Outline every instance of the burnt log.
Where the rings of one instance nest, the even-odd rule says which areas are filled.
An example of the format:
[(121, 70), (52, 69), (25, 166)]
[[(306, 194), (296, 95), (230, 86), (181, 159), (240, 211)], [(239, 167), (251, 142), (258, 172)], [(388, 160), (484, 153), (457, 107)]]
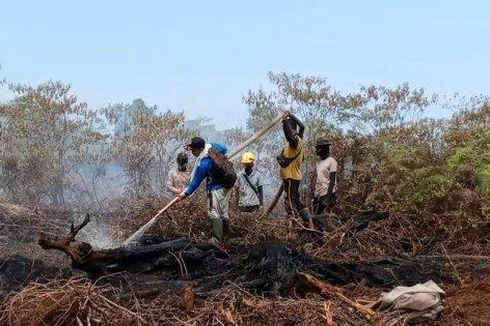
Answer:
[(191, 241), (186, 238), (181, 238), (154, 244), (144, 246), (122, 247), (110, 249), (97, 249), (87, 242), (78, 242), (74, 240), (78, 233), (90, 220), (88, 213), (86, 217), (80, 225), (76, 227), (72, 224), (70, 232), (66, 236), (52, 235), (44, 233), (40, 233), (38, 243), (43, 249), (52, 249), (61, 251), (67, 254), (71, 259), (73, 267), (86, 272), (94, 276), (98, 276), (122, 271), (135, 272), (144, 272), (167, 267), (173, 268), (178, 267), (182, 268), (186, 265), (190, 265), (201, 264), (203, 259), (212, 253), (223, 256), (223, 252), (215, 246), (208, 244), (196, 244), (190, 246)]
[[(321, 260), (310, 257), (290, 243), (277, 239), (261, 242), (247, 247), (233, 246), (228, 253), (214, 244), (198, 243), (186, 238), (166, 240), (146, 245), (108, 249), (95, 249), (89, 243), (74, 241), (79, 230), (90, 221), (88, 216), (78, 228), (73, 226), (67, 236), (59, 236), (40, 234), (39, 243), (43, 249), (55, 249), (66, 253), (70, 258), (74, 267), (86, 272), (92, 277), (113, 274), (104, 277), (105, 281), (118, 285), (132, 293), (143, 296), (152, 295), (167, 291), (175, 292), (176, 289), (188, 284), (198, 296), (209, 296), (230, 282), (258, 293), (288, 295), (301, 273), (307, 273), (318, 279), (333, 285), (341, 285), (362, 283), (376, 287), (391, 287), (397, 285), (411, 285), (431, 279), (437, 283), (454, 282), (458, 281), (457, 262), (446, 256), (423, 256), (407, 258), (393, 257), (360, 261), (343, 261)], [(489, 257), (472, 257), (473, 264), (490, 261)]]

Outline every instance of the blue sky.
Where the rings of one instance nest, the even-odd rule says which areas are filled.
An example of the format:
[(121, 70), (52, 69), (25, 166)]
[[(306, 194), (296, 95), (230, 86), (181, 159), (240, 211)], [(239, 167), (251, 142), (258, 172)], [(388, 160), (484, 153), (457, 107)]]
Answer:
[[(391, 86), (407, 81), (413, 86), (444, 94), (458, 92), (469, 95), (487, 93), (490, 88), (490, 1), (307, 1), (98, 1), (11, 1), (0, 4), (0, 59), (2, 66), (0, 73), (10, 81), (35, 84), (50, 79), (70, 83), (78, 97), (95, 109), (115, 102), (128, 102), (140, 97), (148, 104), (185, 112), (191, 117), (209, 115), (220, 128), (244, 124), (247, 113), (241, 99), (246, 90), (268, 85), (266, 73), (284, 71), (326, 76), (335, 87), (345, 91), (356, 90), (359, 85), (376, 84)], [(8, 99), (8, 93), (0, 90), (0, 100)]]

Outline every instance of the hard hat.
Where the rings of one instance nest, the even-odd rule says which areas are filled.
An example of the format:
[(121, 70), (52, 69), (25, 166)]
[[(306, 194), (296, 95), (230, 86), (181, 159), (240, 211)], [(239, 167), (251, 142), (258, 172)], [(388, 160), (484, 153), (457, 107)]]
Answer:
[(243, 154), (242, 155), (241, 163), (246, 164), (253, 163), (255, 159), (255, 157), (254, 153), (250, 152), (247, 152)]

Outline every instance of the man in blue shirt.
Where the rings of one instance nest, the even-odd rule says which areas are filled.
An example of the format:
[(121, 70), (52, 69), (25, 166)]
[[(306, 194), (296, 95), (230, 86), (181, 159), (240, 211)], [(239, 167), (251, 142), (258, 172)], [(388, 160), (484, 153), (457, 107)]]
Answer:
[(228, 151), (224, 145), (217, 143), (210, 143), (206, 144), (204, 140), (200, 137), (194, 137), (189, 144), (186, 145), (186, 149), (191, 151), (192, 155), (196, 157), (196, 161), (188, 184), (182, 193), (178, 194), (181, 200), (192, 195), (198, 188), (206, 177), (206, 189), (208, 193), (208, 217), (210, 218), (213, 235), (217, 240), (222, 240), (224, 233), (228, 233), (230, 225), (228, 212), (229, 202), (231, 191), (213, 179), (213, 175), (215, 164), (208, 154), (210, 148), (214, 148), (224, 155)]

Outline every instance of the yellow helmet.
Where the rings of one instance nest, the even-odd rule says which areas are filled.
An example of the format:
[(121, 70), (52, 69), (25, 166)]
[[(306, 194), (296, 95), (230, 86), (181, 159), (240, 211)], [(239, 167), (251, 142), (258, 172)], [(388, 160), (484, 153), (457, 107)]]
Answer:
[(250, 152), (247, 152), (242, 154), (241, 162), (242, 164), (246, 164), (253, 163), (255, 159), (255, 157), (254, 153)]

